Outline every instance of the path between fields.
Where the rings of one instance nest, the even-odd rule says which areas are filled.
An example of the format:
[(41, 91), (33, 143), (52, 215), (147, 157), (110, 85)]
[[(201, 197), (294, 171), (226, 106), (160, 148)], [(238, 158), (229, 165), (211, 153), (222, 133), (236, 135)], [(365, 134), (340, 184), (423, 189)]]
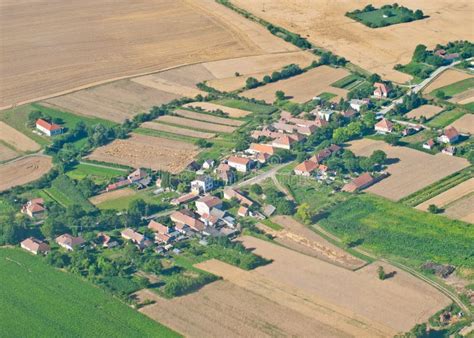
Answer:
[(32, 153), (20, 156), (5, 162), (1, 163), (1, 165), (5, 165), (19, 161), (25, 158), (32, 157), (45, 157), (49, 158), (50, 156), (44, 154), (44, 149), (40, 149), (40, 150), (34, 153)]

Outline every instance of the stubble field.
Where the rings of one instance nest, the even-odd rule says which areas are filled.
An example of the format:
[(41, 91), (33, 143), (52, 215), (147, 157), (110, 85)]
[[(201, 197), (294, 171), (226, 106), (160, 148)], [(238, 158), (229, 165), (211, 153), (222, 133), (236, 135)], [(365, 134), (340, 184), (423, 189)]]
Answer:
[(173, 126), (155, 122), (151, 121), (152, 122), (146, 122), (141, 125), (141, 127), (154, 130), (180, 135), (198, 138), (209, 139), (215, 137), (215, 134), (211, 133), (204, 132), (183, 128)]
[(352, 142), (349, 149), (359, 156), (370, 156), (376, 150), (381, 150), (385, 152), (390, 160), (391, 158), (395, 163), (389, 165), (387, 170), (390, 174), (390, 176), (370, 187), (365, 191), (396, 201), (413, 193), (451, 174), (469, 166), (469, 162), (463, 158), (448, 156), (440, 153), (432, 155), (406, 147), (394, 147), (382, 141), (376, 141), (368, 139), (363, 139)]
[(199, 108), (203, 109), (207, 111), (214, 111), (220, 109), (230, 117), (233, 118), (238, 118), (246, 116), (251, 113), (250, 111), (242, 110), (243, 109), (232, 108), (212, 103), (208, 102), (193, 102), (183, 105), (186, 107), (192, 107)]
[(451, 126), (454, 126), (457, 130), (457, 131), (461, 133), (466, 134), (474, 135), (474, 114), (466, 114), (452, 123), (451, 122)]
[(7, 161), (16, 157), (19, 155), (18, 153), (9, 147), (4, 144), (0, 143), (0, 162), (2, 162)]
[(22, 152), (37, 151), (42, 148), (38, 144), (26, 136), (10, 126), (5, 123), (0, 121), (0, 141), (5, 142), (17, 150)]
[(16, 160), (0, 166), (0, 191), (6, 190), (12, 187), (25, 184), (38, 179), (49, 171), (52, 167), (52, 161), (50, 157), (44, 156), (30, 156), (17, 160)]
[(437, 89), (447, 86), (460, 81), (468, 79), (473, 77), (473, 76), (464, 72), (457, 70), (452, 69), (448, 69), (442, 73), (433, 81), (427, 86), (423, 90), (424, 93), (431, 93)]
[(132, 196), (136, 193), (133, 189), (129, 188), (125, 188), (113, 191), (104, 193), (92, 197), (88, 200), (94, 205), (97, 205), (101, 203), (119, 198), (123, 197)]
[(198, 148), (191, 144), (175, 140), (171, 140), (163, 138), (143, 135), (132, 133), (130, 138), (122, 140), (118, 139), (107, 145), (94, 150), (92, 154), (87, 157), (90, 159), (105, 162), (113, 163), (135, 167), (139, 167), (150, 168), (154, 170), (165, 170), (174, 173), (179, 173), (190, 163), (199, 152)]
[[(415, 47), (419, 44), (424, 44), (433, 49), (437, 43), (442, 44), (457, 40), (474, 40), (474, 32), (469, 24), (459, 24), (472, 22), (473, 2), (468, 0), (455, 1), (451, 0), (430, 1), (422, 0), (401, 0), (398, 4), (414, 9), (421, 9), (429, 18), (409, 23), (404, 23), (376, 29), (372, 29), (345, 16), (346, 12), (362, 8), (368, 3), (354, 0), (348, 1), (303, 0), (275, 0), (271, 1), (261, 0), (232, 0), (234, 4), (249, 11), (266, 20), (308, 38), (311, 42), (346, 58), (365, 69), (397, 82), (409, 81), (411, 77), (392, 69), (397, 64), (406, 64), (410, 62)], [(376, 8), (388, 4), (383, 0), (376, 0), (371, 2)]]
[(152, 72), (186, 64), (242, 56), (296, 50), (296, 48), (273, 36), (262, 27), (217, 4), (212, 0), (147, 0), (111, 2), (100, 2), (88, 0), (76, 2), (20, 1), (7, 0), (0, 3), (1, 29), (4, 37), (0, 67), (1, 78), (0, 85), (0, 107), (32, 101), (52, 95), (120, 78)]
[[(174, 112), (180, 116), (191, 119), (204, 121), (208, 122), (237, 127), (241, 126), (245, 122), (223, 117), (202, 113), (199, 113), (182, 109), (179, 109)], [(228, 107), (219, 106), (224, 109)], [(213, 105), (216, 106), (218, 105)]]
[(427, 119), (429, 119), (433, 117), (442, 111), (443, 109), (444, 108), (432, 105), (423, 105), (411, 111), (407, 114), (406, 113), (406, 117), (411, 118), (419, 119), (422, 115), (423, 116)]
[(165, 115), (166, 116), (158, 117), (157, 121), (185, 127), (188, 128), (194, 128), (207, 131), (214, 132), (228, 133), (232, 133), (236, 128), (234, 127), (206, 122), (194, 120), (189, 119), (177, 116)]

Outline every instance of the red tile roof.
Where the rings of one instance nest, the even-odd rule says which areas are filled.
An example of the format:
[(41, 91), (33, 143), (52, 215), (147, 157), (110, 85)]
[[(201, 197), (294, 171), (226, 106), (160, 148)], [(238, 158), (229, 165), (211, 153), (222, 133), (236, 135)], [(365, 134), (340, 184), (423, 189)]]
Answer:
[(387, 119), (384, 118), (376, 124), (375, 123), (375, 128), (390, 131), (393, 129), (393, 123)]
[(294, 169), (295, 173), (297, 171), (309, 173), (313, 172), (317, 167), (318, 166), (314, 161), (310, 161), (306, 160), (307, 161), (304, 161), (295, 167)]
[(232, 156), (228, 158), (228, 163), (233, 163), (243, 165), (248, 165), (250, 161), (250, 159), (236, 156)]
[(40, 126), (50, 131), (59, 130), (57, 129), (62, 129), (62, 127), (56, 124), (52, 123), (50, 123), (42, 119), (38, 119), (36, 122), (36, 125), (39, 126)]
[(256, 152), (260, 153), (264, 153), (268, 154), (273, 155), (275, 150), (274, 149), (271, 145), (266, 144), (262, 144), (252, 143), (249, 149)]
[(444, 131), (444, 135), (450, 140), (452, 140), (458, 137), (459, 137), (459, 133), (457, 131), (453, 126), (448, 126)]

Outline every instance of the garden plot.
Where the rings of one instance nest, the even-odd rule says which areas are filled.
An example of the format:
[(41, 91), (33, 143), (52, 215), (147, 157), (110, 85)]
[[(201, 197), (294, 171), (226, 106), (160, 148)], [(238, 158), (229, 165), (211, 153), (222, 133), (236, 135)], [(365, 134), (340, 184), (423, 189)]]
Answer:
[(342, 68), (334, 68), (327, 66), (320, 66), (297, 76), (275, 82), (253, 89), (245, 91), (241, 95), (250, 98), (266, 101), (268, 103), (275, 101), (275, 91), (283, 91), (290, 100), (300, 103), (304, 103), (325, 92), (332, 93), (337, 95), (337, 99), (341, 97), (346, 97), (347, 91), (343, 89), (332, 87), (331, 84), (347, 76), (349, 72)]
[(423, 90), (424, 93), (431, 93), (436, 90), (470, 78), (473, 78), (473, 76), (467, 73), (457, 70), (452, 69), (448, 69), (442, 73), (437, 77), (427, 86)]
[(8, 144), (17, 150), (22, 152), (37, 151), (42, 148), (38, 144), (29, 138), (10, 126), (5, 123), (0, 121), (0, 140)]
[(465, 114), (460, 118), (453, 122), (451, 125), (455, 127), (458, 131), (458, 132), (466, 134), (474, 135), (474, 114)]
[(211, 133), (204, 132), (183, 128), (173, 126), (152, 121), (150, 122), (146, 122), (141, 125), (141, 127), (155, 130), (174, 134), (179, 135), (187, 136), (191, 137), (209, 139), (215, 137), (215, 134)]
[(226, 107), (226, 106), (216, 104), (208, 102), (193, 102), (183, 105), (186, 107), (192, 107), (204, 109), (204, 110), (209, 111), (221, 110), (225, 113), (228, 114), (229, 117), (233, 118), (237, 118), (244, 117), (252, 113), (251, 112), (242, 109)]
[(3, 191), (15, 186), (22, 185), (37, 180), (49, 171), (52, 167), (52, 161), (50, 157), (37, 155), (39, 156), (30, 156), (19, 159), (0, 166), (0, 191)]
[(430, 119), (442, 111), (443, 109), (444, 108), (432, 105), (422, 105), (406, 114), (406, 117), (411, 118), (418, 119), (422, 117), (422, 116), (426, 118), (426, 119)]
[(395, 201), (407, 196), (451, 174), (469, 166), (469, 162), (463, 158), (448, 156), (440, 153), (432, 155), (406, 147), (394, 147), (382, 141), (378, 141), (367, 139), (362, 139), (351, 143), (349, 149), (359, 156), (370, 156), (374, 150), (383, 150), (394, 163), (389, 165), (387, 170), (391, 175), (365, 190)]
[[(443, 192), (436, 196), (416, 206), (416, 209), (427, 211), (430, 204), (434, 204), (438, 207), (443, 207), (461, 198), (474, 192), (474, 177), (448, 190)], [(471, 209), (471, 211), (474, 212), (474, 205)]]
[(157, 121), (185, 127), (186, 128), (195, 129), (214, 132), (219, 133), (232, 133), (236, 128), (234, 127), (211, 123), (193, 120), (176, 116), (167, 115), (160, 117), (157, 120)]
[[(180, 109), (179, 109), (174, 112), (178, 115), (187, 118), (196, 120), (200, 120), (213, 123), (233, 126), (237, 127), (241, 126), (244, 122), (223, 117), (221, 117), (209, 114), (199, 113), (191, 111)], [(225, 108), (227, 107), (222, 107)]]
[(150, 168), (154, 170), (165, 170), (174, 173), (179, 173), (190, 163), (199, 152), (197, 147), (189, 143), (157, 137), (143, 135), (132, 133), (130, 138), (126, 139), (118, 139), (107, 145), (96, 149), (87, 158), (98, 161), (113, 163), (135, 167), (139, 167)]

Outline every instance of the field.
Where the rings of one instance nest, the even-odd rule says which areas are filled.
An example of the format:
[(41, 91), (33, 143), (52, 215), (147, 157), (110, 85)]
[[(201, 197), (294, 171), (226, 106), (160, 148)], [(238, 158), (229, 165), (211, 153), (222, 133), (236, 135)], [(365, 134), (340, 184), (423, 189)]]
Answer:
[(79, 189), (77, 189), (73, 181), (67, 176), (61, 175), (52, 181), (51, 187), (44, 189), (45, 193), (51, 198), (59, 204), (64, 207), (70, 207), (74, 205), (80, 206), (83, 210), (90, 211), (94, 210), (94, 209), (90, 202), (85, 198)]
[[(434, 2), (423, 0), (402, 0), (398, 4), (414, 9), (421, 9), (429, 18), (404, 24), (375, 29), (371, 29), (345, 16), (346, 12), (361, 8), (364, 4), (359, 1), (291, 0), (274, 0), (270, 3), (266, 0), (231, 0), (234, 4), (274, 24), (300, 34), (316, 45), (322, 47), (348, 59), (353, 63), (373, 73), (377, 73), (386, 79), (402, 83), (408, 80), (412, 77), (392, 69), (397, 64), (406, 64), (410, 62), (415, 48), (418, 44), (425, 44), (430, 48), (456, 40), (474, 40), (474, 32), (468, 27), (458, 22), (470, 22), (473, 8), (472, 1), (468, 0), (455, 1), (451, 0), (442, 0)], [(388, 3), (384, 0), (376, 0), (371, 2), (373, 6), (378, 8)]]
[(427, 213), (381, 198), (367, 194), (363, 194), (352, 198), (334, 207), (326, 218), (318, 222), (321, 226), (340, 237), (348, 236), (361, 242), (363, 247), (369, 249), (375, 253), (404, 260), (413, 267), (418, 267), (426, 261), (431, 260), (440, 263), (447, 263), (472, 269), (474, 265), (474, 257), (472, 257), (472, 244), (474, 237), (472, 226), (466, 223)]
[(10, 160), (18, 156), (19, 156), (19, 154), (9, 146), (7, 146), (1, 142), (0, 143), (0, 162), (2, 162)]
[(212, 103), (208, 102), (195, 102), (184, 105), (186, 107), (194, 107), (203, 109), (207, 111), (209, 111), (222, 110), (224, 113), (228, 114), (229, 117), (233, 118), (237, 118), (244, 117), (250, 114), (251, 113), (250, 111), (242, 110), (243, 109), (232, 108)]
[(456, 108), (454, 108), (454, 109), (442, 112), (429, 121), (428, 121), (427, 125), (430, 127), (437, 128), (443, 128), (449, 125), (462, 117), (466, 112), (463, 110)]
[(203, 132), (195, 130), (183, 128), (155, 122), (151, 121), (152, 122), (146, 122), (141, 125), (141, 127), (150, 129), (155, 130), (161, 132), (169, 133), (191, 137), (209, 139), (215, 137), (215, 134), (211, 133)]
[(0, 314), (2, 318), (2, 335), (6, 337), (26, 336), (63, 336), (66, 331), (68, 336), (87, 336), (92, 337), (109, 335), (112, 330), (116, 337), (144, 336), (176, 337), (180, 336), (167, 328), (148, 319), (95, 286), (73, 275), (59, 271), (47, 265), (39, 258), (17, 249), (10, 249), (2, 248), (0, 252), (0, 273), (2, 284), (0, 291)]
[(43, 156), (30, 156), (9, 162), (9, 163), (0, 166), (0, 191), (3, 191), (15, 186), (22, 185), (38, 179), (49, 171), (52, 167), (52, 161), (50, 157), (42, 155)]
[(108, 167), (86, 163), (80, 163), (71, 170), (66, 173), (71, 178), (77, 180), (81, 180), (87, 178), (91, 179), (97, 184), (107, 183), (113, 178), (123, 176), (121, 177), (128, 175), (128, 170), (116, 168)]
[(474, 205), (474, 193), (470, 193), (472, 194), (467, 195), (448, 205), (445, 208), (444, 214), (449, 217), (455, 219), (461, 220), (470, 223), (474, 224), (474, 211), (472, 206)]
[(436, 90), (453, 84), (467, 79), (472, 78), (472, 76), (467, 73), (457, 70), (452, 69), (448, 69), (442, 73), (433, 81), (427, 86), (423, 90), (424, 93), (432, 94)]
[(315, 257), (337, 265), (351, 269), (361, 268), (365, 262), (349, 254), (340, 248), (329, 242), (307, 227), (290, 217), (286, 216), (275, 216), (270, 220), (281, 227), (281, 229), (273, 231), (267, 227), (259, 227), (273, 236), (275, 241), (291, 249), (313, 257)]
[(389, 165), (387, 170), (391, 175), (365, 190), (367, 191), (382, 196), (395, 201), (407, 196), (451, 174), (464, 168), (469, 166), (468, 161), (462, 158), (447, 156), (440, 153), (433, 155), (405, 147), (397, 147), (391, 146), (382, 141), (376, 141), (368, 139), (364, 139), (352, 142), (349, 149), (359, 156), (370, 156), (374, 150), (383, 150), (394, 163)]
[(324, 92), (331, 92), (345, 98), (347, 91), (336, 87), (331, 87), (331, 84), (347, 76), (348, 74), (347, 70), (340, 68), (336, 69), (328, 66), (321, 66), (310, 70), (300, 75), (287, 79), (272, 83), (253, 89), (243, 92), (242, 95), (249, 98), (253, 98), (271, 103), (275, 100), (275, 92), (279, 90), (283, 91), (290, 100), (300, 103), (303, 103)]
[(263, 114), (267, 115), (272, 113), (277, 110), (275, 107), (267, 105), (258, 104), (241, 100), (231, 99), (218, 99), (220, 100), (213, 101), (213, 103), (225, 106), (232, 108), (235, 108), (250, 111), (257, 114)]
[(173, 125), (182, 126), (186, 128), (192, 129), (196, 129), (204, 131), (218, 132), (223, 133), (232, 133), (236, 128), (234, 127), (205, 122), (174, 116), (168, 115), (158, 117), (157, 121), (160, 122), (167, 123)]
[[(5, 37), (1, 66), (2, 74), (0, 107), (31, 101), (37, 101), (48, 96), (103, 83), (112, 79), (154, 72), (186, 64), (243, 56), (297, 50), (293, 46), (273, 36), (262, 27), (217, 4), (212, 0), (194, 1), (182, 0), (144, 1), (124, 1), (113, 5), (89, 0), (78, 2), (59, 2), (51, 5), (44, 0), (33, 3), (27, 1), (3, 2), (0, 8), (2, 14), (2, 31)], [(24, 17), (29, 18), (28, 25), (24, 24)], [(51, 48), (50, 41), (56, 44)]]
[(122, 189), (121, 189), (109, 192), (103, 193), (99, 195), (91, 197), (89, 200), (92, 204), (97, 206), (98, 205), (102, 203), (124, 197), (129, 197), (134, 195), (137, 193), (132, 189), (128, 188), (124, 188)]
[(96, 149), (93, 152), (88, 158), (96, 161), (113, 163), (135, 167), (141, 167), (150, 168), (154, 170), (165, 170), (174, 173), (179, 173), (188, 165), (199, 152), (196, 146), (188, 143), (162, 138), (143, 135), (132, 133), (130, 138), (122, 140), (118, 139), (107, 145)]
[(450, 124), (456, 128), (458, 132), (466, 134), (474, 135), (474, 114), (465, 114), (460, 118), (454, 121), (454, 122)]
[[(392, 336), (401, 331), (407, 331), (416, 323), (425, 320), (451, 301), (436, 290), (411, 276), (391, 266), (378, 262), (367, 266), (354, 272), (299, 253), (269, 242), (246, 236), (241, 239), (246, 247), (255, 249), (255, 253), (273, 261), (272, 263), (249, 272), (244, 272), (218, 261), (209, 261), (199, 264), (199, 268), (220, 276), (227, 280), (252, 292), (269, 298), (276, 303), (295, 310), (345, 333), (347, 335), (366, 337), (371, 336)], [(388, 271), (397, 271), (395, 277), (384, 281), (378, 279), (375, 271), (380, 263)]]
[[(224, 117), (219, 117), (214, 115), (203, 113), (197, 113), (192, 111), (181, 109), (179, 109), (174, 112), (179, 116), (191, 119), (196, 120), (204, 121), (213, 123), (233, 126), (237, 127), (241, 126), (244, 122)], [(221, 107), (225, 109), (227, 107)]]
[(374, 28), (378, 28), (384, 26), (388, 26), (390, 25), (404, 23), (402, 17), (403, 19), (404, 14), (400, 7), (395, 8), (397, 9), (393, 8), (389, 11), (393, 14), (390, 16), (384, 16), (385, 10), (380, 8), (372, 11), (365, 12), (353, 14), (353, 19), (354, 19), (364, 24), (369, 27)]
[(405, 115), (408, 118), (418, 119), (423, 116), (427, 119), (431, 119), (432, 118), (443, 110), (443, 108), (441, 107), (436, 106), (432, 105), (423, 105), (411, 111)]
[(467, 105), (474, 102), (474, 89), (471, 88), (471, 89), (466, 90), (458, 94), (454, 95), (454, 97), (450, 100), (451, 102), (463, 105)]
[(21, 152), (30, 152), (37, 151), (41, 148), (38, 144), (21, 133), (15, 129), (5, 123), (0, 121), (0, 140), (8, 144), (17, 150)]

